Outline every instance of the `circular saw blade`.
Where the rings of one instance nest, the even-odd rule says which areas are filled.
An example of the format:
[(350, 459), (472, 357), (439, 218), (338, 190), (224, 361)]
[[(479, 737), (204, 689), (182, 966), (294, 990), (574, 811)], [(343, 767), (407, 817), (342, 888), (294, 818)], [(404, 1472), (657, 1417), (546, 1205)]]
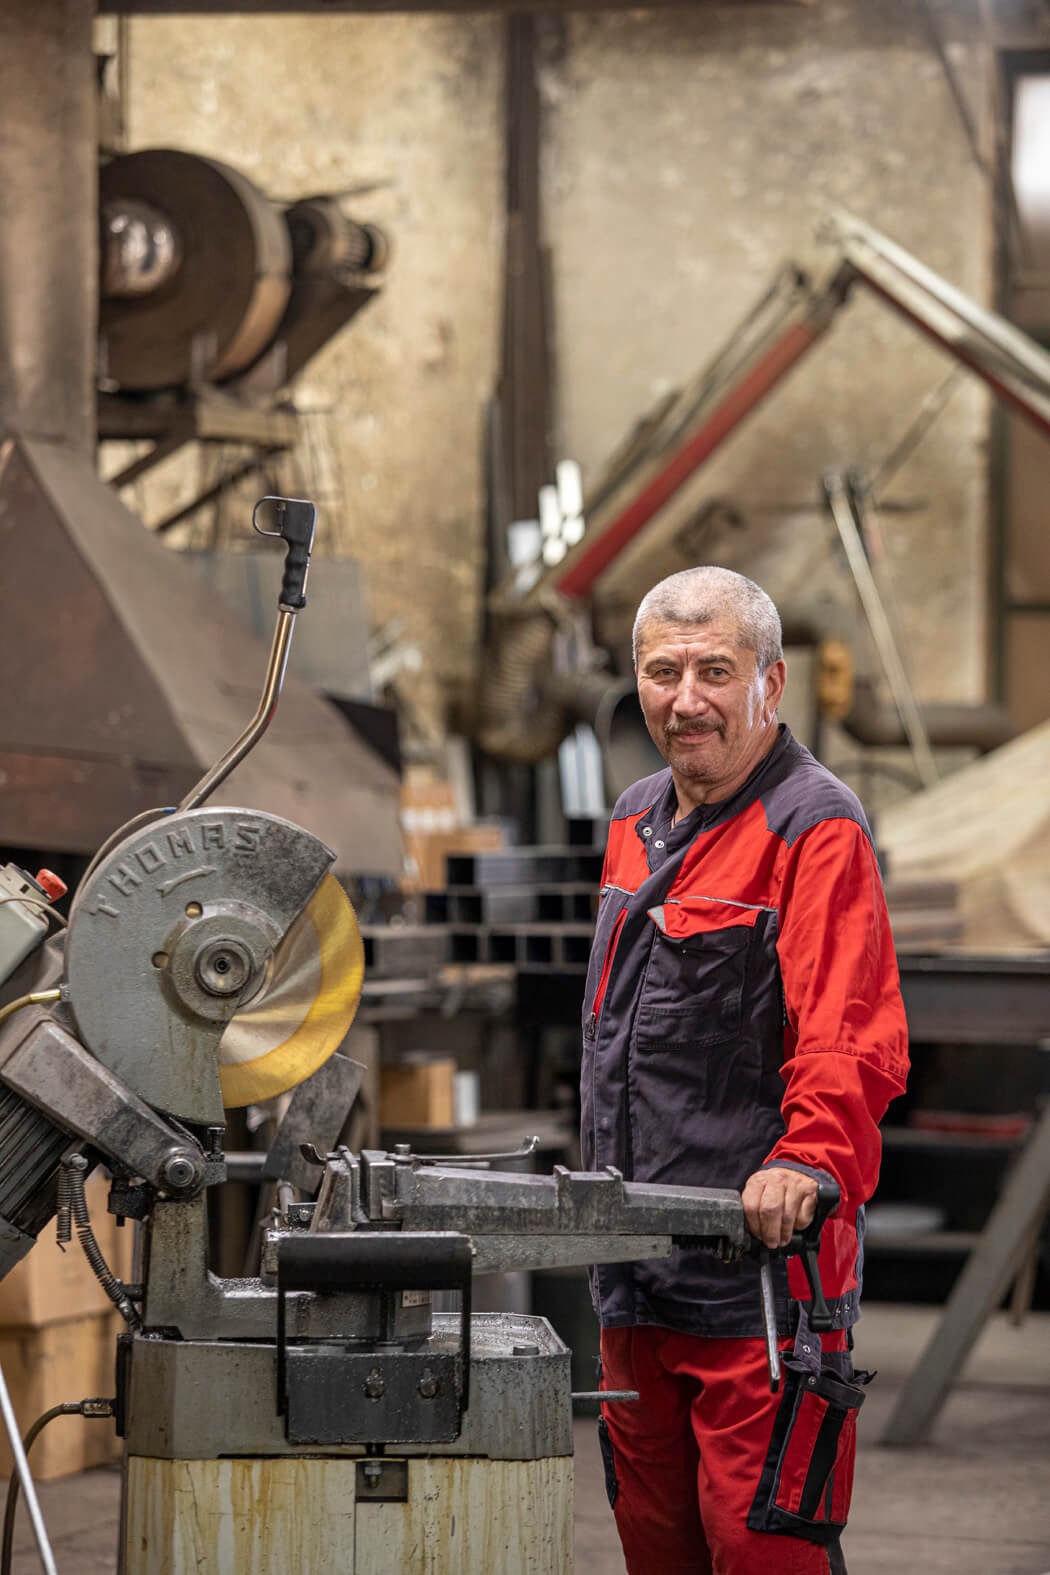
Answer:
[(347, 1033), (359, 1003), (364, 973), (364, 948), (354, 909), (336, 879), (328, 874), (285, 936), (274, 956), (271, 974), (261, 993), (229, 1022), (219, 1045), (219, 1072), (223, 1102), (228, 1109), (273, 1098), (304, 1081), (334, 1052)]

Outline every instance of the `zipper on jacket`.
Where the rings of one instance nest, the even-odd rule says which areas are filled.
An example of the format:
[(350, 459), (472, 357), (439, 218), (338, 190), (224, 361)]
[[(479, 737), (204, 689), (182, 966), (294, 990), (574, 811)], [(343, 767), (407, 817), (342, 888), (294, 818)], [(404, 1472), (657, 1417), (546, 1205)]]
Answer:
[(596, 1034), (605, 993), (607, 989), (616, 944), (627, 913), (626, 905), (621, 911), (617, 919), (608, 944), (586, 1029), (587, 1037), (593, 1039)]

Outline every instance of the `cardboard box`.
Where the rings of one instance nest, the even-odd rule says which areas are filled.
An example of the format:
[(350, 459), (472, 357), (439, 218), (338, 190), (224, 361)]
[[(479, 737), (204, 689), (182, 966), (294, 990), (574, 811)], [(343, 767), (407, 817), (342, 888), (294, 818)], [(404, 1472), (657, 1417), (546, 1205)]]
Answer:
[[(36, 1327), (77, 1317), (97, 1315), (112, 1309), (112, 1304), (93, 1273), (74, 1232), (64, 1251), (56, 1244), (54, 1219), (44, 1227), (31, 1251), (0, 1282), (0, 1326)], [(107, 1212), (109, 1180), (99, 1172), (88, 1179), (85, 1191), (96, 1240), (110, 1268), (120, 1279), (131, 1279), (134, 1232), (132, 1223), (119, 1227), (115, 1217)]]
[(398, 1063), (383, 1066), (380, 1071), (380, 1126), (394, 1126), (442, 1127), (452, 1125), (455, 1060), (450, 1058)]
[(444, 889), (446, 882), (445, 859), (450, 854), (497, 851), (506, 845), (503, 826), (484, 823), (464, 823), (453, 785), (438, 781), (426, 783), (406, 783), (402, 785), (401, 810), (405, 870), (404, 889), (412, 891), (435, 891)]
[(408, 891), (440, 891), (446, 888), (446, 859), (450, 855), (500, 851), (506, 846), (506, 839), (502, 826), (480, 824), (447, 832), (405, 834), (404, 839), (406, 875), (402, 885)]
[[(57, 1404), (89, 1398), (114, 1396), (116, 1337), (126, 1327), (115, 1310), (91, 1317), (49, 1323), (40, 1328), (0, 1330), (0, 1360), (22, 1436), (42, 1413)], [(30, 1451), (29, 1464), (35, 1479), (49, 1479), (83, 1470), (119, 1458), (122, 1446), (112, 1419), (89, 1419), (71, 1415), (57, 1417), (44, 1428)], [(9, 1476), (14, 1466), (5, 1431), (0, 1428), (0, 1475)]]

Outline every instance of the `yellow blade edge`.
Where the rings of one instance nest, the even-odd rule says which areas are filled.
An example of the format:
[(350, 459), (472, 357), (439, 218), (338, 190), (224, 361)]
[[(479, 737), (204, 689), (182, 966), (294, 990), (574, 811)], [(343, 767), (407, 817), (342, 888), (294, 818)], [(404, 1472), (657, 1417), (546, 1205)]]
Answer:
[(305, 1015), (296, 1010), (297, 1026), (283, 1041), (256, 1058), (220, 1064), (219, 1072), (223, 1103), (228, 1109), (268, 1100), (296, 1086), (318, 1069), (334, 1052), (349, 1030), (360, 1000), (364, 971), (364, 948), (356, 916), (344, 891), (333, 876), (327, 875), (295, 924), (308, 923), (313, 929), (319, 964), (319, 984)]

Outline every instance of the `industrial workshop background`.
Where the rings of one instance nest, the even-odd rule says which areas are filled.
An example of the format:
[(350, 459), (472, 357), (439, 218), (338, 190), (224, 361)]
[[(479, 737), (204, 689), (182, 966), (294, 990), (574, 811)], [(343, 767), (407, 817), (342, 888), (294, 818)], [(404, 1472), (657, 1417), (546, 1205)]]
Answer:
[[(883, 862), (916, 1066), (908, 1095), (892, 1107), (867, 1248), (866, 1362), (884, 1373), (864, 1420), (849, 1567), (862, 1575), (912, 1567), (971, 1575), (1046, 1575), (1048, 1466), (1050, 903), (1050, 15), (1046, 0), (703, 0), (681, 5), (255, 0), (0, 0), (0, 530), (9, 592), (0, 629), (0, 880), (7, 903), (43, 865), (73, 890), (114, 828), (159, 804), (178, 804), (249, 719), (266, 661), (276, 570), (252, 533), (252, 505), (264, 494), (313, 500), (318, 510), (310, 593), (273, 732), (217, 797), (291, 819), (332, 848), (365, 941), (362, 1004), (343, 1048), (364, 1069), (345, 1143), (429, 1155), (512, 1154), (523, 1172), (577, 1165), (578, 1022), (609, 811), (618, 789), (654, 768), (632, 691), (630, 629), (639, 597), (663, 575), (696, 563), (722, 563), (758, 580), (784, 613), (791, 728), (865, 802)], [(0, 1356), (23, 1431), (48, 1406), (109, 1391), (117, 1314), (47, 1229), (0, 1287)], [(103, 1417), (57, 1421), (32, 1454), (61, 1567), (113, 1571), (120, 1443)], [(284, 1110), (262, 1103), (229, 1112), (230, 1180), (209, 1199), (211, 1265), (227, 1276), (255, 1275), (276, 1189), (258, 1173)], [(478, 1278), (474, 1312), (541, 1313), (573, 1350), (573, 1390), (591, 1392), (597, 1339), (583, 1268), (558, 1258)], [(620, 1569), (587, 1400), (576, 1405), (576, 1564), (581, 1575)], [(128, 1233), (96, 1226), (112, 1268), (134, 1279)], [(34, 1569), (30, 1529), (18, 1522), (13, 1569)], [(0, 1124), (0, 1175), (23, 1135)], [(100, 1176), (88, 1183), (96, 1218), (110, 1224)]]

